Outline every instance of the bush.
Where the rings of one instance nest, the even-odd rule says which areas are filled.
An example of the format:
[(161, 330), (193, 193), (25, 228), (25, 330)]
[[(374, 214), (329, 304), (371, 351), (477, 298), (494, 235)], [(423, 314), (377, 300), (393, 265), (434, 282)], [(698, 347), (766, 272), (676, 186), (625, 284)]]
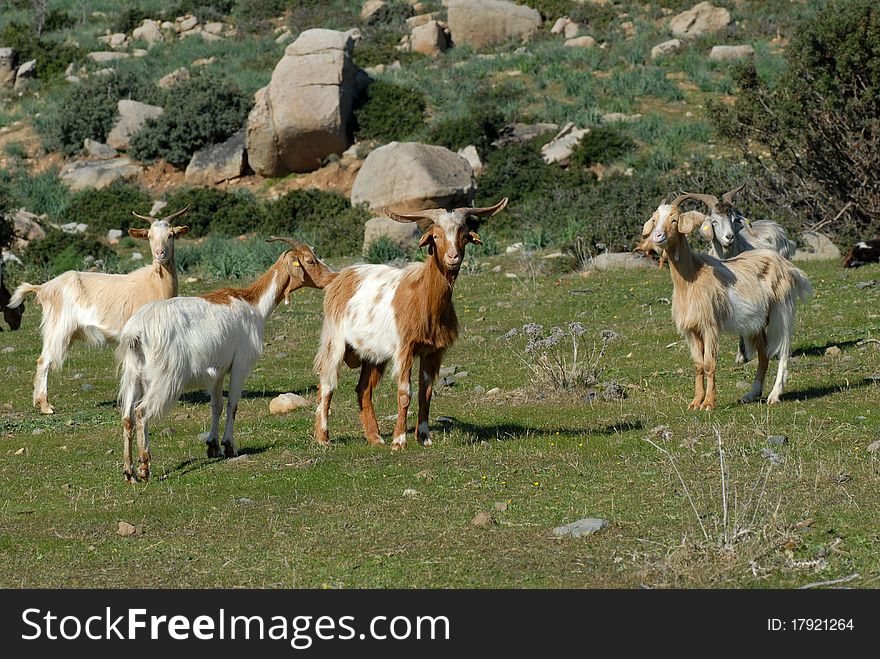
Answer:
[[(880, 7), (871, 0), (836, 0), (824, 4), (814, 17), (801, 24), (786, 52), (787, 68), (778, 80), (761, 79), (753, 65), (742, 66), (734, 76), (740, 92), (732, 109), (716, 103), (711, 106), (712, 119), (718, 132), (742, 150), (745, 157), (759, 169), (763, 166), (777, 202), (809, 224), (823, 217), (836, 220), (830, 225), (837, 233), (836, 239), (841, 245), (880, 232), (880, 109)], [(763, 160), (758, 151), (769, 153)]]
[(49, 167), (38, 173), (32, 175), (24, 166), (17, 164), (15, 166), (0, 171), (0, 181), (6, 183), (15, 208), (23, 207), (37, 214), (45, 213), (54, 218), (66, 207), (71, 196), (69, 189), (58, 177), (58, 169), (54, 167)]
[(262, 238), (254, 238), (243, 241), (212, 235), (201, 244), (185, 243), (176, 248), (175, 259), (179, 269), (184, 272), (200, 270), (212, 276), (227, 279), (253, 278), (261, 274), (273, 264), (282, 250), (278, 243), (268, 243)]
[(417, 53), (397, 51), (401, 38), (410, 32), (404, 21), (413, 15), (413, 8), (407, 3), (398, 1), (388, 3), (373, 15), (361, 28), (362, 37), (354, 48), (353, 57), (355, 64), (362, 68), (374, 66), (381, 64), (389, 64), (395, 60), (404, 62), (423, 57)]
[(212, 232), (233, 236), (262, 230), (263, 221), (262, 209), (252, 195), (245, 191), (230, 193), (214, 188), (184, 188), (167, 197), (169, 213), (190, 205), (190, 210), (179, 219), (180, 223), (190, 226), (190, 236), (199, 237)]
[(69, 204), (58, 217), (58, 223), (81, 222), (87, 224), (92, 232), (101, 233), (111, 229), (120, 229), (125, 230), (129, 227), (144, 227), (144, 222), (133, 217), (132, 210), (146, 216), (152, 204), (151, 196), (139, 186), (123, 183), (116, 183), (106, 188), (100, 189), (88, 189), (75, 193)]
[(473, 144), (481, 155), (487, 154), (492, 149), (492, 142), (499, 137), (500, 131), (506, 122), (504, 115), (493, 107), (477, 106), (463, 116), (446, 119), (432, 126), (428, 140), (432, 143), (440, 145), (455, 151)]
[(243, 126), (253, 101), (241, 91), (231, 80), (211, 71), (203, 71), (175, 85), (173, 90), (166, 93), (163, 115), (147, 121), (144, 127), (132, 137), (130, 153), (140, 161), (150, 162), (160, 158), (179, 168), (185, 167), (195, 152), (214, 143), (219, 143), (229, 138)]
[(0, 248), (5, 248), (12, 244), (14, 237), (14, 226), (11, 218), (7, 218), (7, 213), (13, 209), (14, 203), (12, 195), (8, 184), (0, 180)]
[[(13, 48), (17, 55), (19, 63), (36, 60), (36, 77), (44, 80), (62, 74), (70, 62), (82, 57), (87, 52), (78, 47), (65, 43), (60, 43), (43, 38), (36, 33), (35, 26), (12, 22), (5, 27), (0, 35), (0, 45)], [(57, 26), (59, 20), (55, 11), (49, 14), (53, 21), (52, 25)]]
[(375, 264), (383, 264), (399, 260), (406, 260), (407, 254), (401, 246), (387, 236), (381, 236), (370, 243), (366, 257), (367, 262)]
[(347, 198), (337, 193), (309, 189), (291, 191), (276, 201), (268, 203), (265, 209), (265, 232), (295, 238), (310, 243), (320, 257), (356, 254), (361, 248), (364, 224), (371, 216), (367, 211), (352, 206)]
[(382, 81), (375, 81), (370, 85), (353, 110), (355, 121), (354, 134), (358, 140), (367, 140), (374, 139), (384, 142), (401, 141), (417, 132), (423, 125), (426, 102), (423, 94), (411, 89)]
[(114, 261), (118, 260), (115, 253), (108, 247), (93, 237), (86, 234), (69, 234), (51, 228), (47, 233), (45, 238), (29, 242), (22, 254), (23, 260), (31, 264), (47, 267), (53, 276), (72, 269), (81, 269), (84, 265), (83, 260), (85, 256), (92, 256), (98, 259)]
[(132, 98), (145, 102), (154, 102), (159, 91), (151, 82), (146, 82), (130, 71), (115, 70), (108, 75), (95, 75), (85, 79), (81, 83), (65, 87), (55, 112), (47, 113), (37, 121), (36, 126), (43, 137), (46, 150), (59, 150), (66, 156), (76, 155), (82, 149), (84, 141), (87, 137), (104, 143), (113, 126), (117, 113), (117, 104), (120, 99)]
[(636, 148), (635, 142), (627, 136), (615, 129), (610, 127), (601, 126), (592, 129), (590, 133), (583, 138), (572, 154), (571, 162), (573, 166), (580, 166), (585, 167), (597, 163), (605, 164), (617, 159)]

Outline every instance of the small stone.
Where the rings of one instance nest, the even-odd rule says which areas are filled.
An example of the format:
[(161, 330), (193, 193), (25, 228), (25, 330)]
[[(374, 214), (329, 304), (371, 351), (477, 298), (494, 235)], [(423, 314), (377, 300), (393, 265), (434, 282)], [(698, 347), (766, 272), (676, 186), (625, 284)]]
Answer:
[(139, 261), (143, 260), (143, 256), (142, 254), (138, 252), (134, 252), (131, 256), (131, 260), (135, 261)]
[(467, 371), (459, 371), (453, 375), (454, 379), (457, 380), (465, 378), (469, 376), (469, 372)]
[(510, 245), (506, 248), (505, 253), (510, 254), (522, 251), (523, 247), (523, 242), (518, 242)]
[(490, 389), (486, 392), (486, 396), (493, 396), (501, 393), (501, 389), (497, 387), (495, 387)]
[(838, 346), (834, 345), (835, 346), (830, 346), (826, 348), (825, 355), (831, 357), (837, 357), (841, 355), (842, 351)]
[(877, 285), (877, 280), (872, 279), (868, 281), (858, 282), (854, 285), (858, 289), (863, 289)]
[(499, 273), (503, 270), (502, 269), (501, 265), (497, 265), (492, 268), (491, 272), (495, 273)]
[(36, 436), (44, 434), (47, 431), (43, 428), (36, 428), (32, 431), (32, 435)]
[(585, 518), (575, 522), (554, 528), (553, 531), (554, 535), (562, 537), (563, 536), (580, 537), (598, 532), (608, 524), (607, 520), (599, 518)]
[(454, 377), (445, 377), (440, 380), (440, 385), (443, 387), (450, 387), (454, 386), (455, 382), (456, 382)]
[(786, 435), (770, 435), (767, 440), (769, 445), (772, 446), (780, 447), (788, 444), (789, 440)]
[(246, 461), (249, 459), (249, 454), (245, 453), (228, 459), (227, 462), (232, 463), (236, 463)]
[(159, 437), (160, 436), (168, 437), (172, 435), (172, 430), (170, 427), (166, 427), (159, 433)]
[(81, 386), (81, 390), (85, 392), (90, 391), (94, 389), (94, 385), (87, 383), (83, 383)]
[(875, 453), (879, 451), (880, 449), (880, 440), (874, 440), (876, 441), (870, 443), (867, 447), (867, 451), (871, 453)]
[(495, 502), (494, 506), (495, 510), (499, 512), (503, 512), (507, 510), (508, 508), (508, 503), (506, 502)]
[(126, 537), (139, 534), (139, 530), (134, 526), (127, 522), (123, 521), (119, 521), (116, 532), (119, 536)]
[(417, 490), (410, 488), (408, 488), (403, 491), (403, 496), (408, 498), (412, 498), (418, 496), (419, 492)]
[(473, 392), (476, 394), (484, 394), (486, 390), (484, 389), (486, 388), (481, 385), (477, 385), (473, 388)]
[(784, 460), (776, 453), (772, 450), (768, 448), (764, 448), (760, 451), (763, 458), (770, 460), (771, 464), (775, 466), (780, 466), (784, 464)]
[(4, 348), (0, 352), (7, 354), (14, 353), (16, 349), (12, 346), (9, 346)]
[(270, 414), (277, 416), (284, 415), (292, 411), (309, 405), (309, 401), (303, 397), (293, 393), (286, 393), (278, 396), (271, 401), (269, 405)]
[(442, 378), (452, 376), (455, 372), (456, 366), (449, 366), (445, 367), (442, 367), (439, 369), (438, 376)]
[(255, 503), (252, 499), (245, 497), (242, 497), (234, 500), (237, 505), (252, 505)]
[(65, 483), (61, 488), (63, 493), (70, 494), (73, 488), (71, 484), (69, 483)]
[(27, 453), (27, 447), (23, 447), (15, 451), (14, 455), (26, 455)]
[(471, 521), (471, 525), (480, 527), (488, 525), (493, 523), (494, 521), (490, 513), (485, 511), (481, 511)]
[(582, 36), (569, 39), (564, 42), (564, 46), (578, 48), (593, 48), (596, 44), (596, 40), (591, 36)]

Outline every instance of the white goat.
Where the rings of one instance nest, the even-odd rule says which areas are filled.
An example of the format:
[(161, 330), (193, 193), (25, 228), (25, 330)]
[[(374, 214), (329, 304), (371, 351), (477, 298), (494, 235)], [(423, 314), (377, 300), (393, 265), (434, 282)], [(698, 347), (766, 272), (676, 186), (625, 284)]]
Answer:
[(329, 444), (328, 421), (330, 402), (338, 381), (338, 372), (343, 361), (352, 368), (361, 367), (360, 379), (356, 389), (363, 428), (368, 442), (375, 445), (382, 444), (372, 403), (372, 392), (379, 382), (389, 361), (393, 362), (393, 373), (397, 380), (398, 415), (393, 437), (392, 450), (402, 449), (406, 446), (407, 413), (411, 400), (410, 372), (415, 356), (420, 358), (418, 399), (419, 407), (417, 434), (419, 442), (425, 446), (431, 445), (428, 421), (433, 385), (445, 352), (458, 336), (458, 323), (452, 300), (452, 295), (468, 243), (483, 244), (479, 236), (466, 225), (469, 217), (489, 217), (501, 211), (508, 202), (506, 197), (495, 206), (484, 208), (433, 209), (407, 213), (383, 212), (398, 222), (431, 221), (419, 244), (428, 247), (428, 257), (423, 263), (413, 263), (402, 269), (381, 265), (359, 265), (343, 269), (325, 292), (323, 325), (319, 350), (315, 358), (315, 370), (320, 379), (315, 431), (317, 442)]
[(126, 324), (121, 333), (116, 355), (121, 368), (121, 382), (119, 396), (123, 424), (124, 476), (129, 481), (136, 479), (131, 467), (132, 420), (135, 419), (140, 463), (136, 477), (147, 481), (151, 472), (147, 422), (164, 417), (187, 386), (202, 386), (209, 389), (211, 397), (212, 425), (206, 441), (208, 457), (220, 457), (219, 420), (223, 399), (222, 384), (229, 373), (226, 425), (222, 440), (225, 456), (231, 457), (237, 454), (233, 436), (233, 426), (243, 385), (262, 351), (263, 332), (267, 318), (283, 298), (287, 302), (291, 293), (301, 287), (323, 288), (335, 275), (308, 246), (289, 239), (273, 237), (270, 241), (280, 240), (291, 245), (263, 275), (248, 288), (225, 288), (197, 297), (181, 297), (158, 301), (143, 306)]
[(701, 201), (709, 208), (710, 214), (700, 228), (701, 235), (713, 244), (710, 254), (724, 260), (734, 257), (743, 252), (755, 249), (772, 249), (789, 260), (793, 258), (796, 250), (796, 244), (790, 240), (784, 228), (777, 223), (769, 220), (749, 221), (733, 204), (734, 197), (744, 188), (743, 184), (723, 194), (720, 202), (714, 195), (691, 194), (692, 197)]
[(145, 303), (177, 296), (178, 280), (174, 255), (174, 238), (188, 233), (190, 227), (184, 226), (173, 227), (170, 221), (188, 211), (189, 206), (161, 219), (132, 214), (151, 223), (150, 229), (131, 228), (127, 233), (134, 238), (149, 239), (153, 259), (152, 263), (125, 275), (88, 272), (68, 271), (41, 285), (22, 283), (14, 292), (9, 306), (14, 308), (20, 305), (25, 295), (36, 292), (36, 300), (43, 310), (41, 329), (43, 344), (34, 379), (33, 404), (44, 414), (54, 414), (54, 409), (48, 400), (48, 370), (59, 370), (66, 358), (70, 345), (74, 340), (82, 339), (94, 346), (104, 346), (108, 341), (115, 342), (126, 321)]
[(750, 250), (725, 262), (706, 254), (692, 253), (686, 237), (698, 223), (680, 212), (678, 205), (694, 195), (684, 194), (669, 204), (662, 203), (644, 226), (643, 234), (649, 234), (656, 245), (667, 250), (673, 284), (672, 314), (678, 329), (688, 341), (695, 369), (695, 396), (688, 409), (714, 409), (716, 402), (715, 378), (719, 334), (723, 331), (739, 334), (758, 355), (758, 368), (751, 389), (740, 401), (749, 402), (760, 398), (770, 356), (779, 355), (779, 367), (775, 383), (767, 403), (779, 403), (786, 379), (797, 300), (809, 296), (812, 288), (805, 274), (776, 252), (769, 250)]

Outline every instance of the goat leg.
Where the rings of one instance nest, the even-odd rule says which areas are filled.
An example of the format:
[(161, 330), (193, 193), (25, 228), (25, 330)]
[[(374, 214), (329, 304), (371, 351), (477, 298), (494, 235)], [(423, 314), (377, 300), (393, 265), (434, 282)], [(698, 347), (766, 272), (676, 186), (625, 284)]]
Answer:
[(420, 357), (420, 370), (418, 400), (419, 409), (417, 433), (418, 441), (425, 447), (431, 446), (432, 442), (430, 438), (429, 428), (430, 408), (433, 390), (433, 383), (439, 371), (441, 360), (441, 353), (433, 353)]

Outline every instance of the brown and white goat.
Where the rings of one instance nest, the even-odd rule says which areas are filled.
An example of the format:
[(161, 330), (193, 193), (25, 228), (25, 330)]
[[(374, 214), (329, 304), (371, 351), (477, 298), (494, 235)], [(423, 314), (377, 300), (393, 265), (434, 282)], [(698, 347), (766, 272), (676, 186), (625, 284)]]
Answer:
[(338, 382), (338, 372), (343, 361), (352, 368), (361, 367), (360, 379), (356, 389), (361, 419), (367, 441), (374, 445), (383, 444), (372, 403), (372, 392), (379, 382), (389, 361), (393, 361), (393, 374), (397, 381), (398, 414), (391, 447), (396, 450), (406, 446), (407, 413), (412, 397), (410, 372), (415, 356), (420, 358), (418, 399), (419, 407), (417, 438), (424, 447), (431, 444), (428, 420), (433, 387), (444, 353), (458, 337), (458, 325), (452, 295), (468, 243), (482, 244), (480, 236), (466, 225), (468, 217), (490, 217), (501, 211), (508, 204), (506, 197), (496, 205), (484, 208), (433, 209), (409, 213), (383, 212), (398, 222), (431, 221), (418, 245), (429, 248), (424, 263), (413, 263), (401, 269), (382, 265), (358, 265), (345, 268), (325, 290), (324, 315), (320, 346), (315, 359), (315, 370), (320, 379), (315, 431), (317, 442), (329, 444), (328, 419), (331, 399)]
[[(220, 457), (219, 419), (223, 403), (223, 382), (229, 375), (226, 422), (222, 440), (225, 457), (237, 455), (233, 434), (233, 427), (244, 382), (261, 354), (265, 322), (277, 305), (300, 287), (322, 288), (336, 276), (314, 253), (310, 247), (288, 238), (273, 238), (291, 245), (266, 272), (247, 288), (225, 288), (196, 297), (177, 297), (147, 304), (135, 313), (122, 330), (116, 355), (121, 367), (120, 402), (123, 426), (124, 476), (128, 480), (149, 479), (150, 461), (148, 423), (166, 415), (185, 388), (199, 386), (207, 388), (211, 394), (212, 423), (206, 442), (208, 457)], [(136, 431), (140, 464), (136, 475), (131, 469), (132, 430)]]
[(808, 297), (813, 289), (805, 274), (776, 252), (769, 250), (752, 250), (723, 262), (707, 254), (693, 253), (686, 238), (698, 224), (679, 210), (679, 204), (694, 196), (685, 194), (678, 197), (670, 204), (662, 203), (644, 226), (643, 233), (649, 234), (656, 245), (667, 250), (673, 284), (672, 313), (677, 327), (689, 344), (695, 372), (695, 396), (688, 409), (713, 409), (717, 403), (715, 379), (719, 335), (722, 331), (739, 334), (758, 355), (758, 365), (752, 388), (740, 401), (746, 403), (760, 398), (770, 357), (779, 355), (779, 368), (774, 386), (768, 398), (768, 403), (779, 403), (787, 374), (797, 299)]
[(188, 233), (189, 226), (172, 226), (171, 221), (188, 210), (189, 206), (161, 219), (133, 214), (137, 217), (152, 223), (149, 229), (131, 228), (128, 232), (131, 237), (149, 240), (153, 258), (152, 263), (125, 275), (88, 272), (68, 271), (41, 285), (22, 283), (14, 292), (9, 306), (18, 307), (26, 294), (35, 293), (37, 303), (42, 306), (41, 329), (43, 344), (34, 380), (33, 403), (44, 414), (54, 414), (54, 409), (48, 400), (48, 370), (59, 370), (65, 360), (71, 343), (80, 338), (95, 346), (103, 346), (109, 341), (115, 343), (120, 332), (130, 317), (146, 303), (176, 296), (178, 291), (178, 280), (174, 255), (174, 238)]
[(866, 264), (880, 262), (880, 238), (855, 243), (846, 254), (842, 262), (843, 267), (859, 267)]

